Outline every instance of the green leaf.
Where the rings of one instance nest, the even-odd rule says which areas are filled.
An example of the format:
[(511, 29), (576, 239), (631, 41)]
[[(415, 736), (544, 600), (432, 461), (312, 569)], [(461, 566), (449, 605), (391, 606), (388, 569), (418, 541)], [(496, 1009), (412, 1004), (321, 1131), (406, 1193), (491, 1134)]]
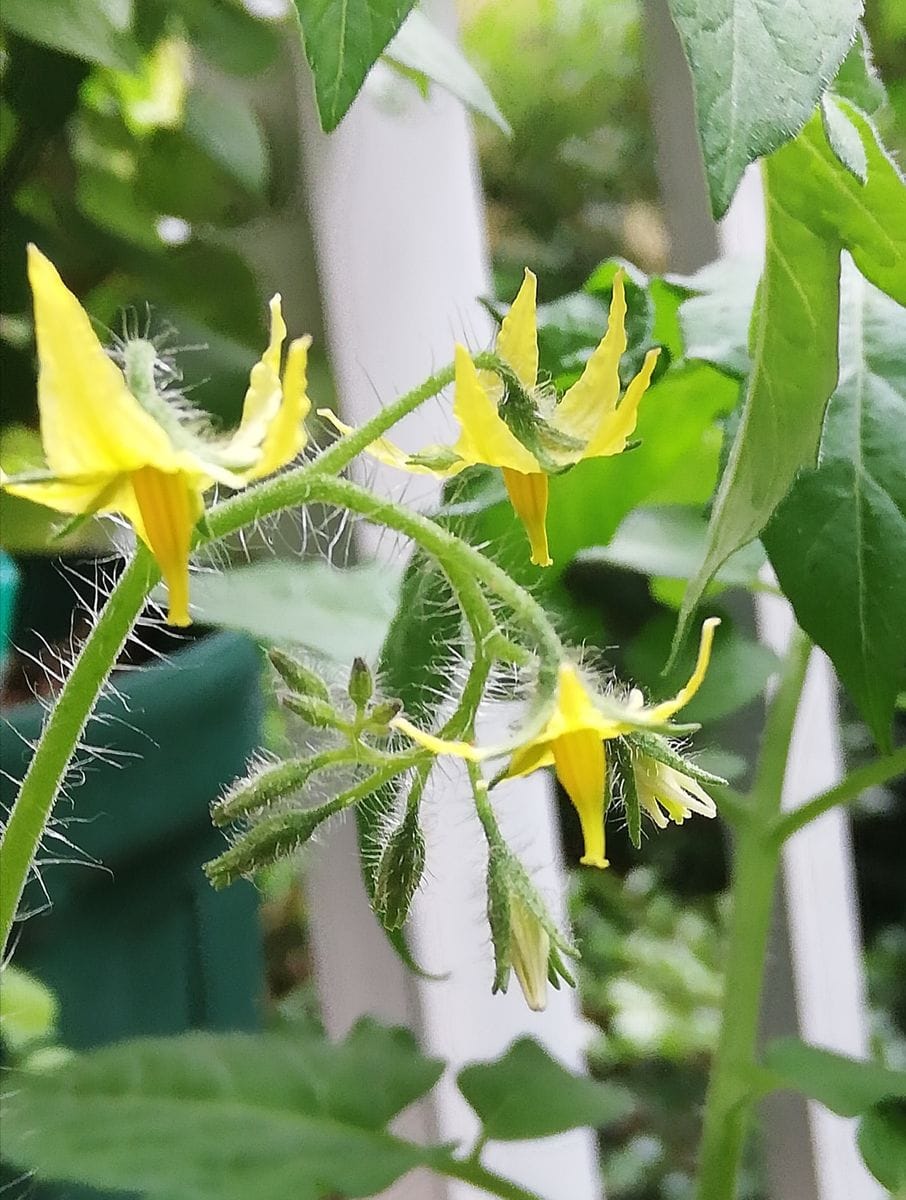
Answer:
[(221, 573), (201, 574), (193, 578), (192, 601), (194, 614), (198, 622), (245, 631), (264, 643), (289, 643), (306, 646), (339, 662), (348, 663), (357, 655), (369, 660), (377, 656), (396, 607), (400, 583), (399, 572), (383, 564), (369, 564), (341, 570), (321, 561), (306, 562), (268, 562)]
[(322, 128), (327, 132), (334, 130), (346, 113), (362, 86), (369, 71), (397, 32), (414, 5), (414, 0), (294, 0), (302, 30), (305, 52), (313, 74), (316, 101)]
[(511, 130), (483, 80), (456, 44), (439, 31), (422, 12), (416, 10), (411, 12), (385, 52), (385, 57), (397, 66), (418, 74), (444, 88), (473, 110), (489, 118), (508, 136)]
[[(577, 557), (579, 563), (604, 564), (651, 576), (687, 581), (694, 575), (702, 556), (707, 534), (707, 518), (699, 506), (670, 505), (637, 508), (626, 517), (607, 546), (593, 546), (581, 551)], [(764, 548), (756, 541), (739, 550), (727, 560), (715, 575), (714, 581), (725, 586), (759, 589), (758, 573), (765, 561)]]
[(843, 274), (843, 308), (840, 339), (840, 381), (828, 407), (817, 469), (801, 473), (765, 532), (764, 540), (781, 586), (793, 605), (799, 625), (826, 651), (881, 747), (889, 750), (891, 722), (896, 698), (906, 674), (906, 542), (906, 474), (903, 469), (903, 432), (906, 427), (906, 310), (866, 282), (847, 259)]
[(733, 377), (745, 378), (751, 367), (748, 345), (748, 333), (760, 270), (759, 264), (752, 259), (719, 259), (693, 275), (676, 281), (693, 294), (681, 303), (678, 315), (687, 358), (709, 362)]
[(740, 424), (714, 504), (706, 557), (685, 595), (674, 643), (676, 649), (709, 579), (730, 554), (759, 534), (801, 470), (814, 464), (826, 404), (837, 382), (840, 249), (849, 248), (862, 274), (902, 303), (906, 303), (906, 185), (876, 138), (869, 120), (842, 99), (839, 107), (860, 133), (868, 164), (868, 180), (863, 186), (841, 165), (828, 144), (817, 112), (799, 136), (764, 162), (768, 232), (765, 265), (752, 327), (753, 365)]
[(129, 70), (138, 67), (140, 58), (138, 47), (131, 37), (132, 0), (43, 0), (4, 0), (2, 11), (3, 24), (24, 38), (91, 62), (95, 62), (114, 69)]
[(805, 125), (823, 91), (849, 50), (862, 9), (861, 0), (804, 0), (768, 4), (760, 0), (668, 0), (693, 76), (699, 134), (714, 215), (719, 219), (727, 210), (746, 165), (783, 145)]
[(470, 1065), (460, 1072), (457, 1079), (459, 1089), (481, 1120), (484, 1134), (492, 1140), (516, 1140), (545, 1137), (583, 1126), (599, 1127), (624, 1118), (633, 1110), (634, 1104), (627, 1090), (612, 1084), (600, 1083), (572, 1073), (557, 1062), (534, 1040), (520, 1037), (496, 1062)]
[(858, 1145), (865, 1164), (877, 1180), (888, 1189), (893, 1197), (900, 1200), (906, 1195), (906, 1103), (902, 1099), (883, 1102), (865, 1114), (860, 1123), (858, 1133)]
[(841, 1117), (856, 1117), (887, 1098), (906, 1099), (906, 1072), (893, 1070), (874, 1063), (856, 1060), (789, 1037), (771, 1042), (765, 1051), (764, 1064), (769, 1073), (771, 1086), (776, 1089), (790, 1088), (818, 1101)]
[(885, 87), (873, 63), (866, 33), (861, 21), (857, 27), (857, 35), (831, 86), (831, 91), (836, 95), (847, 99), (870, 117), (883, 107), (886, 101)]
[(316, 1035), (294, 1031), (293, 1036), (190, 1033), (176, 1038), (126, 1042), (74, 1058), (61, 1068), (46, 1074), (16, 1074), (14, 1087), (8, 1079), (3, 1106), (4, 1156), (41, 1178), (166, 1196), (170, 1200), (281, 1200), (291, 1193), (298, 1200), (316, 1200), (327, 1192), (362, 1197), (381, 1190), (412, 1167), (427, 1160), (432, 1153), (386, 1134), (384, 1124), (435, 1084), (443, 1065), (421, 1056), (410, 1033), (362, 1021), (341, 1044), (332, 1045)]

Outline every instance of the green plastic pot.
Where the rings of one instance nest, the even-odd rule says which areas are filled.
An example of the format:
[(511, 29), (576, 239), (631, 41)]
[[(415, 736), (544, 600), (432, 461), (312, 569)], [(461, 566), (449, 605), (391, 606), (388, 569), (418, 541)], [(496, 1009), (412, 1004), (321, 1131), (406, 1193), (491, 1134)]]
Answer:
[[(57, 801), (55, 835), (44, 842), (42, 876), (51, 901), (49, 906), (40, 882), (32, 880), (26, 891), (25, 908), (45, 910), (20, 923), (15, 960), (52, 988), (60, 1000), (62, 1043), (72, 1048), (83, 1048), (131, 1036), (173, 1034), (192, 1028), (249, 1029), (258, 1025), (263, 965), (256, 892), (247, 884), (214, 894), (201, 871), (202, 864), (223, 849), (223, 837), (210, 826), (209, 804), (244, 765), (259, 743), (262, 713), (260, 653), (252, 642), (233, 633), (219, 633), (198, 639), (156, 665), (116, 673), (116, 696), (105, 696), (86, 733), (83, 780)], [(43, 709), (36, 702), (4, 710), (0, 746), (5, 774), (21, 779), (42, 723)], [(8, 807), (16, 789), (5, 776), (0, 782), (0, 801)]]

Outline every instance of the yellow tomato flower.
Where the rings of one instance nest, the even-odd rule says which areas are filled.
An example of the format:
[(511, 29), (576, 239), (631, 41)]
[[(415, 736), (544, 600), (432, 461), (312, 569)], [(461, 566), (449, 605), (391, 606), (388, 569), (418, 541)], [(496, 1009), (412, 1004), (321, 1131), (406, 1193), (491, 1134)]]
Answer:
[(217, 482), (239, 489), (290, 462), (306, 445), (304, 422), (310, 407), (306, 391), (308, 337), (290, 344), (284, 375), (280, 376), (281, 351), (286, 334), (278, 295), (270, 303), (271, 330), (269, 344), (260, 361), (253, 367), (239, 427), (227, 438), (203, 437), (156, 388), (158, 365), (154, 344), (141, 338), (126, 342), (123, 351), (127, 376), (106, 353), (77, 298), (66, 288), (54, 266), (33, 244), (28, 249), (28, 271), (33, 294), (39, 371), (37, 387), (41, 437), (48, 470), (0, 480), (7, 491), (68, 514), (118, 513), (126, 517), (157, 559), (169, 593), (169, 622), (175, 625), (189, 625), (189, 557), (194, 527), (204, 510), (204, 493)]
[[(567, 468), (582, 460), (621, 453), (635, 429), (639, 404), (649, 385), (659, 351), (649, 350), (641, 369), (620, 399), (619, 362), (627, 346), (624, 272), (615, 275), (607, 332), (589, 359), (580, 378), (555, 405), (548, 391), (538, 388), (537, 283), (535, 275), (526, 268), (523, 284), (498, 333), (495, 350), (534, 402), (539, 437), (545, 444), (544, 457), (557, 468)], [(513, 432), (498, 411), (506, 389), (494, 371), (478, 370), (464, 346), (455, 346), (455, 388), (453, 412), (461, 431), (452, 447), (435, 445), (411, 456), (384, 437), (368, 446), (369, 454), (396, 469), (448, 478), (475, 464), (500, 468), (510, 501), (528, 536), (533, 564), (551, 566), (547, 537), (548, 473), (538, 458)], [(351, 431), (329, 410), (318, 410), (343, 433)]]
[[(519, 778), (551, 764), (579, 815), (585, 848), (581, 863), (603, 868), (609, 865), (605, 855), (605, 800), (607, 793), (607, 765), (604, 742), (639, 729), (665, 728), (671, 717), (696, 694), (706, 674), (718, 618), (710, 618), (703, 623), (697, 662), (688, 682), (673, 698), (647, 707), (641, 692), (633, 688), (624, 702), (613, 695), (600, 696), (590, 689), (575, 666), (566, 662), (560, 666), (553, 710), (543, 727), (514, 752), (503, 778)], [(391, 724), (434, 753), (455, 755), (476, 761), (494, 754), (464, 742), (447, 742), (422, 732), (401, 717)]]

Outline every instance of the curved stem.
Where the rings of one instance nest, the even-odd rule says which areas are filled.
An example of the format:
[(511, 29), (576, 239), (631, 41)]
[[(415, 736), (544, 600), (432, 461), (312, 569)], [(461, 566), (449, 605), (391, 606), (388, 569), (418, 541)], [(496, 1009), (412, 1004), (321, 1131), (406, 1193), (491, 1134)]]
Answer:
[(832, 808), (852, 801), (869, 788), (882, 785), (906, 773), (906, 745), (890, 755), (873, 761), (853, 771), (837, 784), (793, 810), (775, 819), (771, 833), (780, 844)]
[(0, 962), (4, 956), (18, 905), (68, 765), (95, 703), (140, 612), (149, 589), (158, 576), (151, 555), (141, 546), (120, 578), (89, 637), (84, 644), (43, 728), (39, 745), (33, 755), (0, 842), (2, 869), (0, 876)]
[(450, 1158), (446, 1160), (435, 1161), (430, 1165), (435, 1172), (450, 1178), (466, 1182), (490, 1195), (499, 1197), (503, 1200), (539, 1200), (538, 1196), (510, 1180), (487, 1169), (471, 1158), (462, 1160)]
[(779, 812), (796, 714), (811, 650), (810, 640), (797, 628), (792, 637), (781, 680), (769, 708), (747, 820), (737, 827), (732, 891), (733, 912), (725, 973), (721, 1032), (707, 1093), (696, 1200), (731, 1200), (736, 1195), (741, 1157), (749, 1122), (763, 978), (779, 860), (779, 844), (771, 836), (771, 828)]

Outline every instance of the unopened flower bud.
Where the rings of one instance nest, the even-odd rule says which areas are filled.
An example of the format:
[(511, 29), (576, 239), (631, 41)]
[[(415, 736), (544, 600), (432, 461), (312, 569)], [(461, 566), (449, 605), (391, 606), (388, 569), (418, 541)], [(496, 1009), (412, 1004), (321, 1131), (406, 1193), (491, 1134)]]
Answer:
[(309, 695), (286, 694), (280, 697), (281, 703), (291, 711), (302, 717), (309, 725), (319, 728), (339, 728), (343, 722), (340, 716), (328, 701)]
[(514, 894), (510, 902), (510, 952), (512, 964), (529, 1008), (533, 1011), (542, 1011), (546, 1008), (550, 950), (550, 937), (539, 919), (525, 904), (518, 895)]
[(273, 648), (267, 653), (270, 661), (286, 685), (296, 694), (313, 696), (325, 701), (329, 700), (329, 692), (325, 683), (314, 671), (283, 651)]
[(291, 854), (306, 842), (320, 823), (336, 811), (335, 803), (329, 802), (318, 807), (280, 814), (267, 818), (254, 826), (224, 853), (204, 866), (205, 873), (215, 889), (222, 889), (241, 878), (245, 878)]
[(360, 657), (356, 657), (353, 662), (348, 683), (348, 695), (359, 712), (363, 711), (373, 695), (374, 687), (372, 675), (367, 663)]
[(381, 857), (376, 876), (373, 903), (375, 911), (385, 928), (391, 930), (400, 928), (406, 920), (412, 900), (421, 880), (425, 862), (425, 840), (415, 811), (407, 812), (404, 819), (388, 840)]

